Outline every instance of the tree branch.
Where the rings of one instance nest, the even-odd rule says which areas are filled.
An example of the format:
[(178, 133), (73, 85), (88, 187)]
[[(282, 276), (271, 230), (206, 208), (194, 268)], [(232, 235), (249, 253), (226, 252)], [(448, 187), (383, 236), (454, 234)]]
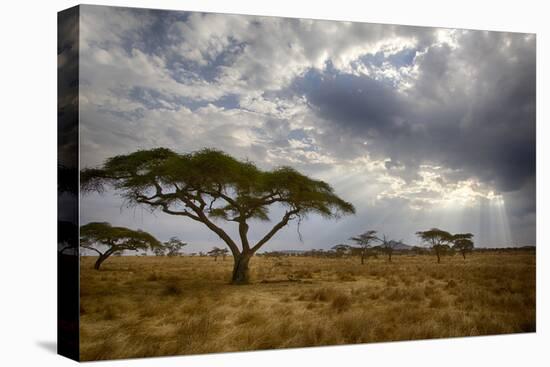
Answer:
[[(156, 190), (154, 197), (150, 197), (139, 194), (134, 194), (137, 202), (157, 207), (161, 207), (162, 211), (168, 214), (186, 216), (204, 224), (211, 230), (217, 234), (229, 247), (234, 255), (240, 254), (239, 248), (236, 244), (224, 230), (210, 221), (204, 212), (204, 208), (206, 207), (206, 203), (199, 194), (195, 195), (188, 192), (184, 189), (179, 189), (174, 193), (162, 193), (162, 189), (159, 184), (155, 184)], [(187, 207), (192, 210), (195, 214), (193, 214), (186, 210), (182, 211), (170, 210), (168, 200), (179, 199)], [(151, 198), (157, 198), (158, 196), (159, 200), (152, 201)], [(194, 201), (199, 201), (198, 206)]]
[(252, 252), (256, 252), (262, 246), (273, 237), (273, 235), (286, 225), (289, 221), (291, 219), (292, 215), (299, 213), (300, 209), (294, 209), (290, 211), (287, 211), (283, 217), (283, 219), (272, 228), (252, 249)]
[(83, 245), (81, 244), (80, 246), (87, 249), (92, 250), (96, 252), (101, 256), (104, 256), (102, 255), (104, 254), (95, 248), (87, 245)]
[(242, 219), (238, 221), (239, 225), (239, 234), (240, 236), (243, 249), (243, 252), (247, 252), (251, 249), (250, 248), (247, 235), (249, 229), (248, 225), (244, 219)]
[(213, 223), (207, 216), (204, 212), (202, 208), (193, 203), (190, 199), (183, 196), (179, 197), (184, 203), (188, 207), (195, 212), (198, 221), (204, 223), (207, 227), (218, 235), (229, 247), (232, 252), (232, 254), (236, 256), (240, 254), (239, 248), (236, 244), (231, 238), (224, 230)]

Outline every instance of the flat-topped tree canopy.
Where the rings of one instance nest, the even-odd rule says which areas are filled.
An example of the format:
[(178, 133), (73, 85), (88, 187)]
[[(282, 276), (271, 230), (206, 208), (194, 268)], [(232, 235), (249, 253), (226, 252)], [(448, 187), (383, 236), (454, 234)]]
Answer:
[[(152, 249), (163, 246), (153, 235), (141, 230), (134, 230), (123, 227), (113, 227), (110, 223), (104, 222), (91, 222), (80, 227), (80, 246), (87, 249), (97, 252), (99, 254), (99, 258), (95, 265), (98, 270), (102, 262), (115, 252), (126, 250), (134, 250), (132, 251)], [(99, 244), (107, 247), (107, 250), (101, 251), (95, 246)]]
[(474, 249), (473, 234), (471, 233), (458, 233), (460, 234), (455, 234), (454, 233), (452, 242), (454, 243), (453, 249), (458, 250), (462, 255), (465, 260), (466, 258), (466, 253), (470, 252)]
[(451, 242), (453, 238), (452, 234), (446, 231), (436, 228), (432, 228), (425, 231), (419, 231), (415, 234), (422, 240), (432, 246), (445, 245)]
[[(255, 252), (291, 220), (311, 214), (318, 214), (326, 218), (335, 218), (356, 212), (353, 205), (339, 198), (328, 183), (307, 177), (290, 167), (282, 167), (269, 171), (262, 170), (250, 161), (241, 161), (219, 150), (205, 149), (185, 154), (176, 153), (164, 147), (150, 150), (141, 150), (130, 154), (117, 156), (108, 159), (102, 167), (95, 169), (84, 169), (81, 173), (81, 186), (84, 191), (103, 191), (105, 185), (110, 185), (120, 192), (129, 203), (145, 205), (153, 209), (159, 209), (168, 214), (184, 216), (203, 223), (220, 237), (229, 247), (236, 259), (241, 253), (249, 256)], [(278, 223), (255, 244), (250, 244), (247, 236), (249, 219), (269, 221), (269, 205), (278, 204), (285, 208), (285, 213)], [(241, 247), (229, 237), (225, 231), (214, 223), (215, 218), (238, 223)]]
[(472, 239), (474, 235), (471, 233), (460, 233), (452, 235), (453, 242), (459, 240), (470, 240)]
[(361, 264), (364, 264), (365, 259), (369, 254), (369, 250), (374, 242), (379, 241), (379, 239), (376, 234), (378, 232), (374, 230), (368, 230), (365, 232), (349, 239), (353, 241), (360, 247), (354, 250), (359, 252), (361, 256)]
[[(218, 150), (205, 149), (189, 154), (179, 154), (165, 148), (151, 149), (109, 158), (101, 169), (84, 169), (81, 174), (82, 189), (101, 191), (105, 184), (111, 184), (117, 189), (123, 191), (126, 198), (133, 202), (162, 207), (170, 207), (180, 201), (184, 204), (193, 204), (206, 210), (211, 217), (218, 217), (235, 221), (252, 218), (268, 220), (267, 206), (274, 203), (279, 203), (302, 214), (315, 213), (327, 217), (333, 217), (354, 212), (353, 205), (337, 197), (327, 183), (309, 178), (290, 167), (281, 167), (271, 171), (261, 171), (253, 163), (240, 161)], [(203, 202), (206, 198), (223, 200), (225, 205), (215, 207), (210, 205), (213, 201)]]
[(118, 250), (144, 250), (149, 248), (161, 246), (160, 242), (153, 235), (141, 230), (134, 230), (123, 227), (113, 227), (110, 223), (104, 222), (92, 222), (82, 226), (81, 225), (80, 232), (81, 243), (96, 243), (108, 244), (109, 246), (118, 248)]
[(422, 241), (426, 243), (434, 250), (437, 257), (437, 261), (439, 264), (441, 259), (441, 255), (448, 247), (449, 249), (449, 245), (453, 240), (453, 235), (446, 231), (436, 228), (432, 228), (425, 231), (419, 231), (415, 233)]

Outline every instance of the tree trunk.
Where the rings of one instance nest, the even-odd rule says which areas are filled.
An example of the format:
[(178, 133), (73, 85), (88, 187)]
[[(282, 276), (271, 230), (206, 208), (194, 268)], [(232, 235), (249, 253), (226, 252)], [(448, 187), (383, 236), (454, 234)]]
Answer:
[(364, 265), (364, 261), (365, 255), (363, 252), (361, 255), (361, 265)]
[(436, 252), (437, 260), (438, 265), (440, 262), (440, 254), (437, 250)]
[(249, 262), (252, 254), (244, 254), (234, 255), (234, 265), (232, 277), (232, 284), (247, 284), (249, 281)]
[(102, 263), (108, 258), (109, 254), (103, 254), (99, 256), (99, 257), (96, 261), (94, 265), (94, 269), (97, 270), (99, 270)]
[(391, 264), (392, 260), (392, 254), (393, 253), (389, 252), (389, 261)]
[(466, 260), (465, 252), (462, 252), (463, 259)]

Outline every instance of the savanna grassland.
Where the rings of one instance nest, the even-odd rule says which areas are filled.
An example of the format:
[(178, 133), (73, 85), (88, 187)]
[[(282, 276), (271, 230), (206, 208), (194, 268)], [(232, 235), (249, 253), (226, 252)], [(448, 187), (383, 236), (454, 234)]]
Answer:
[(231, 258), (216, 261), (208, 257), (111, 257), (98, 272), (92, 268), (95, 257), (81, 257), (81, 359), (86, 360), (124, 358), (298, 347), (527, 332), (535, 331), (535, 252), (473, 253), (464, 261), (461, 256), (444, 257), (439, 265), (433, 255), (398, 255), (389, 263), (386, 258), (370, 259), (362, 266), (356, 258), (317, 258), (296, 256), (273, 258), (255, 256), (251, 262), (251, 285), (229, 285), (233, 262)]

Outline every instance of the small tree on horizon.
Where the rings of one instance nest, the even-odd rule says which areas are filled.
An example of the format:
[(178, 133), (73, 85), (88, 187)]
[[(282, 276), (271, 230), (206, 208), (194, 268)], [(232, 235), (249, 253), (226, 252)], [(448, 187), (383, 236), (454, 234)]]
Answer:
[(396, 247), (400, 243), (402, 243), (402, 239), (401, 241), (387, 240), (387, 238), (385, 234), (380, 238), (377, 239), (382, 243), (377, 247), (388, 256), (388, 262), (392, 263), (392, 257)]
[(226, 248), (222, 249), (217, 247), (213, 247), (213, 249), (208, 252), (208, 255), (214, 257), (214, 261), (217, 261), (217, 259), (220, 255), (222, 258), (222, 260), (225, 260), (225, 256), (227, 255), (229, 251)]
[(162, 243), (168, 257), (172, 257), (180, 255), (180, 252), (183, 247), (188, 245), (188, 244), (182, 241), (177, 237), (173, 236), (175, 237), (171, 237), (168, 241)]
[(369, 252), (372, 246), (372, 244), (379, 240), (376, 235), (377, 231), (373, 230), (369, 230), (359, 235), (349, 239), (353, 241), (359, 246), (357, 249), (359, 252), (361, 259), (361, 264), (364, 265), (365, 258), (369, 256)]
[[(94, 265), (94, 269), (98, 270), (103, 262), (114, 253), (126, 250), (136, 251), (143, 250), (154, 249), (161, 246), (160, 242), (150, 234), (141, 230), (133, 230), (123, 227), (113, 227), (110, 223), (104, 222), (91, 222), (80, 227), (80, 246), (98, 253), (99, 257)], [(98, 245), (108, 247), (104, 252), (97, 248)]]
[(437, 228), (433, 228), (426, 231), (420, 231), (415, 233), (424, 243), (428, 244), (435, 253), (437, 257), (437, 263), (440, 263), (442, 254), (446, 253), (449, 248), (449, 244), (453, 241), (453, 236), (448, 232)]
[(453, 235), (452, 243), (453, 241), (453, 249), (456, 250), (462, 254), (464, 260), (466, 260), (466, 253), (473, 252), (474, 244), (472, 240), (474, 234), (470, 233), (464, 233), (458, 234)]
[(166, 248), (163, 246), (158, 246), (160, 247), (156, 247), (153, 249), (153, 253), (156, 255), (154, 256), (165, 256), (166, 254)]
[[(82, 192), (92, 191), (103, 192), (105, 186), (110, 186), (120, 193), (130, 205), (142, 205), (154, 210), (158, 209), (169, 215), (179, 216), (202, 223), (228, 246), (234, 258), (232, 284), (248, 283), (249, 277), (249, 262), (255, 253), (292, 220), (301, 219), (310, 214), (318, 214), (326, 218), (338, 218), (343, 215), (356, 213), (353, 205), (339, 198), (329, 184), (308, 177), (289, 167), (282, 167), (269, 171), (260, 170), (251, 162), (238, 160), (218, 150), (206, 149), (187, 154), (180, 154), (165, 148), (157, 148), (109, 158), (101, 167), (82, 169), (80, 181)], [(271, 229), (254, 243), (249, 240), (249, 221), (254, 220), (270, 221), (269, 209), (273, 204), (284, 208), (284, 213)], [(240, 245), (221, 227), (216, 224), (216, 219), (237, 224)]]

